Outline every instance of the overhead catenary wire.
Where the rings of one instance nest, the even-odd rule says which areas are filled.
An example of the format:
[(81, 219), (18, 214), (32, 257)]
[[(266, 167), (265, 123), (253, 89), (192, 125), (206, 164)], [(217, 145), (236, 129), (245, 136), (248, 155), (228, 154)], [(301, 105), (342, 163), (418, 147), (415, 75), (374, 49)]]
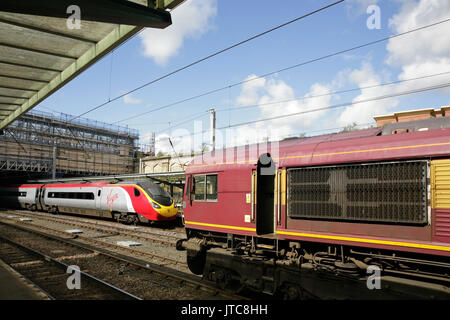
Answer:
[(424, 76), (399, 80), (375, 85), (365, 86), (354, 88), (336, 91), (331, 92), (322, 94), (300, 97), (289, 99), (268, 102), (266, 103), (238, 106), (226, 108), (217, 109), (216, 112), (234, 111), (238, 111), (250, 108), (260, 107), (264, 108), (276, 104), (297, 101), (306, 100), (321, 97), (340, 94), (347, 93), (380, 87), (408, 82), (411, 81), (429, 78), (443, 75), (450, 74), (450, 71), (443, 72)]
[(186, 65), (166, 74), (148, 82), (129, 91), (105, 102), (84, 112), (77, 116), (72, 120), (87, 114), (100, 108), (127, 95), (135, 92), (143, 88), (160, 81), (182, 71), (209, 59), (228, 51), (234, 48), (244, 44), (288, 25), (320, 12), (341, 3), (346, 0), (340, 0), (335, 2), (298, 17), (277, 26), (241, 41), (211, 54)]
[[(278, 136), (277, 137), (277, 141), (281, 141), (285, 139), (292, 138), (312, 138), (310, 137), (318, 136), (317, 133), (332, 131), (328, 134), (338, 133), (340, 132), (336, 130), (344, 130), (349, 126), (345, 126), (343, 127), (337, 127), (308, 131), (308, 134), (315, 133), (317, 134), (315, 135), (304, 135), (306, 134), (304, 131), (295, 133)], [(357, 130), (359, 130), (370, 129), (372, 124), (373, 123), (354, 123), (354, 126), (352, 126), (352, 130), (354, 130), (354, 128), (362, 128)], [(177, 155), (176, 151), (174, 149), (174, 154)]]
[[(342, 103), (324, 107), (320, 107), (316, 108), (293, 113), (282, 115), (248, 121), (220, 127), (215, 130), (225, 129), (269, 121), (285, 118), (297, 116), (305, 114), (317, 112), (327, 110), (340, 108), (359, 104), (391, 98), (401, 96), (435, 90), (446, 88), (450, 87), (450, 82), (441, 84), (422, 88), (409, 90), (397, 93), (389, 94), (376, 97), (349, 102)], [(204, 130), (202, 131), (187, 135), (175, 136), (169, 138), (178, 138), (197, 135), (207, 133), (211, 130)], [(167, 138), (166, 136), (161, 138)]]
[[(233, 107), (224, 108), (216, 109), (216, 112), (235, 111), (239, 111), (257, 107), (263, 108), (278, 104), (296, 101), (307, 100), (327, 96), (363, 90), (370, 89), (413, 81), (435, 77), (450, 74), (450, 71), (447, 71), (434, 74), (411, 78), (404, 79), (400, 80), (373, 85), (353, 88), (349, 89), (330, 92), (322, 94), (300, 97), (289, 99), (280, 100), (257, 104), (245, 105), (241, 105)], [(193, 120), (199, 119), (209, 113), (209, 109), (199, 112), (186, 116), (189, 118), (178, 123), (176, 123), (176, 127)], [(155, 133), (159, 133), (169, 130), (165, 129)], [(201, 116), (197, 117), (194, 116), (201, 114)], [(231, 124), (229, 121), (229, 127)], [(170, 127), (174, 129), (174, 126)]]
[(446, 19), (434, 23), (413, 29), (400, 33), (369, 42), (346, 49), (338, 51), (316, 58), (305, 61), (280, 69), (273, 71), (241, 81), (231, 84), (186, 98), (152, 109), (148, 111), (137, 114), (115, 122), (114, 124), (131, 120), (151, 113), (165, 109), (186, 102), (206, 96), (240, 85), (260, 79), (279, 73), (280, 73), (323, 60), (346, 53), (393, 39), (438, 25), (449, 22), (450, 19)]
[(158, 134), (167, 130), (173, 129), (178, 127), (193, 120), (199, 119), (207, 115), (209, 115), (209, 110), (208, 110), (193, 114), (187, 119), (183, 121), (175, 123), (175, 124), (171, 126), (167, 129), (161, 130), (154, 133), (157, 134)]
[[(443, 84), (429, 87), (412, 90), (407, 90), (409, 91), (394, 94), (390, 94), (368, 99), (357, 100), (357, 101), (338, 104), (330, 106), (313, 109), (303, 111), (289, 114), (285, 115), (276, 116), (268, 118), (254, 120), (240, 123), (229, 126), (228, 127), (235, 127), (262, 122), (300, 115), (326, 110), (349, 106), (364, 103), (386, 99), (405, 95), (423, 92), (427, 91), (440, 89), (450, 87), (450, 83)], [(223, 129), (228, 128), (225, 126), (217, 129)]]
[[(338, 130), (343, 130), (347, 128), (348, 128), (348, 126), (344, 126), (342, 127), (337, 127), (322, 129), (310, 131), (308, 131), (308, 134), (314, 133), (318, 133), (330, 131), (336, 132)], [(295, 138), (303, 137), (305, 138), (314, 136), (315, 135), (301, 136), (302, 135), (307, 133), (303, 131), (304, 132), (300, 132), (279, 136), (280, 139), (284, 139), (292, 137)], [(374, 124), (372, 123), (359, 123), (354, 122), (354, 127), (352, 124), (351, 128), (364, 127), (368, 127), (363, 129), (371, 128), (369, 127)]]

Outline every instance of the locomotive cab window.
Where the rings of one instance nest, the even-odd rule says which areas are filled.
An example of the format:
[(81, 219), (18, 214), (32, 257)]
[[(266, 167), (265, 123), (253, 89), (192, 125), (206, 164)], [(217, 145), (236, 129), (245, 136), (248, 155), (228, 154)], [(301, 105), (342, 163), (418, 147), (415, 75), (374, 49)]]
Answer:
[(216, 174), (211, 175), (200, 175), (194, 176), (194, 201), (217, 201), (218, 197), (217, 198), (218, 191), (217, 193), (218, 187), (217, 189), (218, 178)]
[(217, 200), (217, 175), (207, 175), (206, 178), (206, 199), (209, 200)]
[(188, 199), (190, 199), (190, 189), (191, 177), (188, 177), (186, 181), (185, 188), (185, 194)]
[(140, 191), (136, 188), (134, 188), (134, 193), (135, 197), (139, 197), (140, 195)]

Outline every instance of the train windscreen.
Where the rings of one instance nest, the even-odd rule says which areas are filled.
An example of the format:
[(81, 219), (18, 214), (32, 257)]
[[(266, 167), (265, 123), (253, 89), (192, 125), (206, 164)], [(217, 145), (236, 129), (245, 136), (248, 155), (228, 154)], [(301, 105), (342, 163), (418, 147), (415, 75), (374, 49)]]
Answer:
[(170, 206), (172, 203), (172, 199), (169, 193), (163, 188), (159, 185), (151, 181), (146, 181), (144, 182), (139, 182), (138, 186), (139, 185), (147, 192), (150, 197), (158, 203), (165, 206)]

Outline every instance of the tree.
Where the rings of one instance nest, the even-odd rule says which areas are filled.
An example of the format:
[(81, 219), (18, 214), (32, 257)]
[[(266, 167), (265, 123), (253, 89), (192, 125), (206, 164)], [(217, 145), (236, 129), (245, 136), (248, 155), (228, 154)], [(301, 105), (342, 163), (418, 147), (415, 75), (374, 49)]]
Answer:
[(202, 143), (202, 153), (205, 153), (209, 151), (209, 148), (207, 143)]
[(344, 127), (340, 133), (350, 132), (352, 131), (356, 131), (357, 129), (357, 124), (358, 123), (354, 122), (353, 123), (348, 125)]

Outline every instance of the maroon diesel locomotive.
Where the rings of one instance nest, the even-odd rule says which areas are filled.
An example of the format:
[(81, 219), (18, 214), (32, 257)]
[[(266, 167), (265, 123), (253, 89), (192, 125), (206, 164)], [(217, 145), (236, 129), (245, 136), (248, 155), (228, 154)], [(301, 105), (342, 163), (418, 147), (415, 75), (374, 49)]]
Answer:
[(400, 134), (385, 134), (381, 128), (358, 131), (283, 141), (275, 144), (261, 144), (220, 150), (195, 158), (187, 168), (184, 201), (184, 215), (187, 239), (178, 242), (177, 249), (187, 251), (187, 261), (191, 271), (223, 286), (235, 286), (290, 298), (314, 297), (327, 298), (450, 297), (450, 128), (423, 129)]

